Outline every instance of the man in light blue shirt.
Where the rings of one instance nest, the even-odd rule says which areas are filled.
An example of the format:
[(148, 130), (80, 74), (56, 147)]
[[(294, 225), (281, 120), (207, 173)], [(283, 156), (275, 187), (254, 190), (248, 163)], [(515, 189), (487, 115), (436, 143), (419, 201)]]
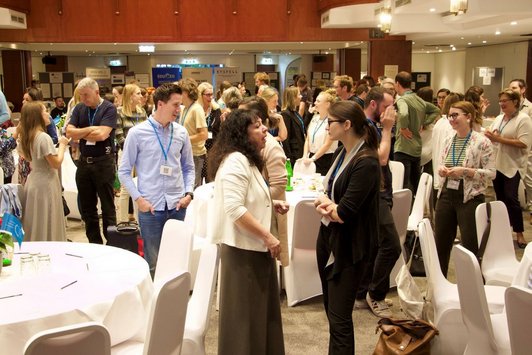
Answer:
[(5, 96), (1, 90), (0, 93), (0, 124), (2, 124), (10, 119), (10, 117), (11, 113), (6, 100)]
[[(118, 172), (120, 182), (125, 186), (131, 197), (137, 204), (139, 212), (139, 220), (144, 247), (145, 258), (150, 267), (150, 271), (154, 274), (164, 225), (168, 219), (175, 219), (184, 220), (186, 209), (193, 198), (193, 191), (195, 176), (191, 143), (186, 129), (175, 122), (181, 103), (181, 88), (174, 84), (164, 84), (155, 90), (153, 97), (157, 111), (145, 121), (131, 128), (125, 141), (121, 163)], [(132, 178), (132, 170), (134, 166), (138, 177), (137, 187)]]

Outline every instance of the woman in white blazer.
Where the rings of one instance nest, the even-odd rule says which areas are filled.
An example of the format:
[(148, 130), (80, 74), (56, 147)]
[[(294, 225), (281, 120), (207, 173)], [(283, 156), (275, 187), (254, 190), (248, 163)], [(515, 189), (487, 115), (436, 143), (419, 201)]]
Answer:
[(270, 231), (273, 208), (279, 213), (287, 213), (288, 205), (282, 201), (272, 201), (268, 187), (261, 173), (264, 164), (260, 152), (265, 145), (267, 129), (252, 111), (238, 109), (232, 112), (222, 125), (217, 141), (211, 149), (208, 168), (210, 176), (215, 176), (213, 227), (213, 233), (210, 237), (213, 243), (221, 244), (221, 271), (219, 333), (218, 354), (284, 354), (284, 345), (275, 259), (280, 255), (280, 242)]

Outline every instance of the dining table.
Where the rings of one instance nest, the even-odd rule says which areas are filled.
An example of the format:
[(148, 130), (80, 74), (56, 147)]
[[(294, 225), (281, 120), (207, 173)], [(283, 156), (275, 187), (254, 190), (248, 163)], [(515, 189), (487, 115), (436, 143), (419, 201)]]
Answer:
[(0, 353), (5, 354), (22, 354), (28, 340), (38, 332), (53, 328), (91, 321), (103, 324), (109, 330), (112, 346), (130, 339), (143, 341), (146, 330), (147, 317), (154, 290), (147, 262), (138, 255), (125, 250), (105, 245), (69, 242), (23, 242), (20, 248), (16, 246), (13, 254), (12, 265), (3, 268), (0, 277)]

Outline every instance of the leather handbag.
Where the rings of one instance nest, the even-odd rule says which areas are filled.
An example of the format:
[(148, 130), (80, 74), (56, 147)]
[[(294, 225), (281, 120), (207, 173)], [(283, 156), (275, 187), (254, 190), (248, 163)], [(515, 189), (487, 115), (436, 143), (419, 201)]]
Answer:
[(373, 354), (376, 355), (395, 355), (399, 354), (422, 355), (430, 355), (430, 341), (438, 334), (438, 330), (428, 322), (421, 320), (406, 320), (387, 318), (383, 318), (379, 320), (376, 332), (380, 329), (381, 333)]

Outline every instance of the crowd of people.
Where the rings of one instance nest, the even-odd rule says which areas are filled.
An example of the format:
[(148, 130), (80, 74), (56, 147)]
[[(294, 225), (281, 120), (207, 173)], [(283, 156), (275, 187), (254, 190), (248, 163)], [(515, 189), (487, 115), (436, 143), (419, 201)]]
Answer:
[[(90, 243), (103, 243), (108, 226), (135, 220), (133, 204), (138, 207), (138, 221), (150, 272), (155, 271), (164, 223), (170, 219), (183, 220), (197, 186), (214, 181), (214, 212), (207, 223), (213, 223), (211, 241), (221, 245), (219, 354), (285, 353), (275, 259), (287, 265), (287, 230), (285, 188), (287, 181), (286, 162), (316, 165), (316, 172), (324, 176), (324, 194), (314, 202), (322, 223), (317, 234), (317, 262), (324, 295), (323, 301), (330, 328), (329, 354), (354, 354), (353, 308), (368, 308), (379, 317), (393, 316), (387, 298), (390, 274), (402, 251), (391, 213), (393, 201), (390, 159), (404, 164), (404, 186), (415, 194), (422, 171), (434, 175), (435, 235), (441, 270), (447, 275), (450, 252), (458, 230), (461, 244), (476, 254), (478, 246), (474, 216), (476, 207), (483, 202), (491, 185), (496, 195), (507, 207), (518, 247), (525, 248), (523, 216), (518, 198), (519, 181), (524, 181), (529, 205), (532, 199), (532, 104), (525, 98), (526, 82), (515, 78), (498, 96), (500, 114), (487, 126), (484, 117), (489, 103), (480, 87), (472, 86), (463, 95), (440, 87), (435, 96), (432, 87), (411, 91), (412, 74), (400, 71), (394, 78), (379, 77), (377, 83), (369, 76), (355, 83), (347, 74), (334, 77), (332, 87), (310, 89), (305, 75), (294, 76), (294, 84), (278, 92), (265, 72), (255, 74), (256, 91), (253, 97), (244, 84), (221, 83), (216, 87), (187, 78), (148, 90), (133, 82), (105, 94), (91, 77), (80, 80), (68, 105), (61, 97), (54, 100), (56, 106), (49, 114), (42, 102), (42, 93), (35, 87), (26, 91), (20, 122), (13, 137), (3, 134), (0, 147), (0, 161), (8, 182), (16, 169), (11, 152), (18, 149), (24, 227), (28, 240), (66, 240), (59, 170), (67, 148), (75, 161), (80, 213)], [(57, 135), (53, 118), (67, 116), (63, 134)], [(121, 181), (118, 219), (115, 204), (115, 176)], [(97, 207), (98, 199), (101, 204), (102, 232)]]

